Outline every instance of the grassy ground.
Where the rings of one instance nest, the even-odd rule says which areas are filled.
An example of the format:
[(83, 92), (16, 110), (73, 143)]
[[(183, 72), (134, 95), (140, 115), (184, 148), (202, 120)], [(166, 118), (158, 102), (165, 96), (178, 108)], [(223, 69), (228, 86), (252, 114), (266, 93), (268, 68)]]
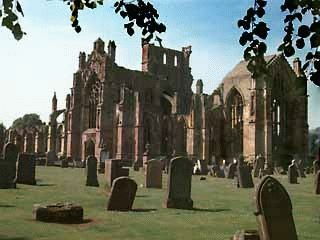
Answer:
[[(104, 182), (103, 175), (99, 175), (100, 188), (85, 187), (84, 169), (63, 169), (55, 167), (37, 167), (38, 186), (18, 185), (18, 189), (0, 190), (0, 240), (29, 240), (33, 239), (50, 240), (67, 239), (113, 240), (172, 239), (195, 240), (199, 239), (227, 240), (239, 229), (257, 229), (256, 219), (254, 215), (253, 194), (254, 189), (237, 189), (233, 180), (219, 179), (208, 176), (206, 181), (200, 181), (198, 176), (193, 176), (192, 187), (192, 197), (196, 210), (186, 210), (166, 209), (162, 207), (166, 189), (166, 175), (164, 175), (164, 189), (147, 189), (140, 186), (143, 182), (143, 175), (139, 172), (130, 171), (130, 175), (137, 181), (139, 187), (134, 204), (134, 211), (126, 213), (120, 212), (109, 212), (105, 210), (107, 199), (104, 189)], [(300, 240), (320, 240), (320, 196), (313, 195), (313, 177), (309, 174), (306, 179), (301, 179), (299, 185), (288, 185), (286, 177), (278, 177), (289, 193), (293, 203), (295, 223)], [(36, 203), (43, 203), (48, 204), (57, 202), (74, 202), (83, 205), (86, 222), (82, 224), (58, 224), (37, 222), (32, 219), (32, 206)]]

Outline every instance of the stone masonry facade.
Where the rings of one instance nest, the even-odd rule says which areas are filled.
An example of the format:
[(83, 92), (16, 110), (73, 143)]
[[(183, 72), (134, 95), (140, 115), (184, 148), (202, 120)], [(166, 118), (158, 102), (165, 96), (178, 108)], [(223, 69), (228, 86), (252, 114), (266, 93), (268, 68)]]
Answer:
[[(252, 161), (259, 154), (263, 155), (270, 166), (279, 165), (295, 156), (306, 161), (308, 150), (308, 129), (307, 108), (308, 100), (306, 79), (301, 69), (301, 62), (295, 58), (292, 68), (283, 55), (274, 55), (265, 57), (268, 64), (268, 75), (254, 80), (246, 68), (246, 62), (242, 61), (224, 78), (219, 86), (209, 95), (203, 93), (203, 84), (201, 80), (196, 81), (196, 93), (191, 90), (193, 79), (189, 62), (192, 51), (191, 46), (183, 47), (181, 51), (165, 48), (142, 42), (142, 64), (141, 71), (129, 70), (116, 64), (116, 46), (114, 41), (109, 41), (107, 47), (100, 38), (94, 42), (93, 51), (89, 54), (80, 51), (78, 71), (74, 72), (71, 93), (67, 95), (65, 109), (57, 109), (57, 100), (55, 93), (52, 102), (52, 111), (49, 124), (45, 131), (34, 132), (33, 150), (54, 151), (60, 156), (75, 160), (83, 160), (92, 154), (99, 160), (101, 151), (108, 152), (110, 158), (118, 159), (127, 164), (142, 165), (143, 156), (147, 154), (150, 159), (159, 156), (173, 157), (182, 155), (194, 160), (198, 159), (211, 163), (213, 158), (220, 162), (224, 158), (228, 163), (242, 154), (247, 161)], [(63, 122), (57, 123), (58, 115), (63, 115)]]

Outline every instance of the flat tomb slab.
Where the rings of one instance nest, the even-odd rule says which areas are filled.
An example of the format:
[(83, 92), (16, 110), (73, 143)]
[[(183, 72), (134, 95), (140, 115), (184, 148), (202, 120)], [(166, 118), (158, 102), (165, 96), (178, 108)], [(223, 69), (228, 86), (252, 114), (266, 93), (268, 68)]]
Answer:
[(45, 205), (37, 204), (33, 205), (33, 219), (39, 221), (47, 222), (66, 223), (79, 223), (83, 222), (83, 210), (82, 206), (70, 203), (56, 203), (58, 204)]

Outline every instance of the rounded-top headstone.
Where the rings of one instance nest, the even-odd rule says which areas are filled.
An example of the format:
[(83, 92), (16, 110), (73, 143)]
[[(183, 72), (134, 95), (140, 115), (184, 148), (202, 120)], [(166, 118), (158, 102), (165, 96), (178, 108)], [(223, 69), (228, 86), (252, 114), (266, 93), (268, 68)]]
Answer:
[(259, 231), (262, 239), (282, 240), (287, 239), (293, 240), (297, 240), (297, 235), (292, 213), (292, 204), (289, 196), (285, 188), (274, 178), (270, 176), (265, 176), (261, 181), (257, 189), (255, 194), (256, 212), (257, 219), (259, 224)]
[(7, 143), (4, 147), (4, 151), (3, 156), (4, 154), (4, 160), (15, 164), (17, 160), (18, 156), (18, 150), (15, 144), (11, 143)]
[(128, 177), (119, 177), (114, 180), (112, 184), (111, 193), (107, 207), (107, 210), (116, 211), (128, 211), (132, 210), (133, 203), (135, 199), (137, 188), (137, 183), (133, 180)]

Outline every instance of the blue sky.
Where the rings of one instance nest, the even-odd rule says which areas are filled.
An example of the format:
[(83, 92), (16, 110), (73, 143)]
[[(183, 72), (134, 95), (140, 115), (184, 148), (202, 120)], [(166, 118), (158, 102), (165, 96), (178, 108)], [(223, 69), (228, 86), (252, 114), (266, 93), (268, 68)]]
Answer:
[[(77, 68), (79, 51), (91, 52), (94, 41), (99, 37), (106, 41), (115, 40), (117, 47), (116, 63), (131, 69), (140, 69), (141, 57), (140, 36), (138, 31), (134, 37), (129, 37), (123, 28), (124, 20), (113, 12), (113, 1), (108, 0), (103, 7), (92, 11), (88, 10), (80, 15), (80, 23), (83, 31), (79, 34), (75, 33), (70, 24), (70, 14), (68, 6), (59, 0), (48, 1), (44, 0), (33, 1), (21, 0), (25, 15), (21, 22), (23, 29), (27, 34), (21, 41), (17, 42), (8, 30), (1, 27), (0, 32), (0, 71), (0, 119), (6, 126), (10, 126), (13, 120), (27, 113), (34, 112), (39, 114), (44, 121), (48, 121), (51, 107), (51, 100), (54, 90), (57, 94), (59, 107), (64, 108), (65, 97), (72, 86), (72, 76)], [(161, 35), (164, 47), (179, 49), (184, 46), (192, 45), (191, 65), (194, 79), (203, 79), (205, 92), (210, 94), (223, 78), (242, 58), (243, 48), (237, 43), (241, 32), (237, 27), (237, 20), (243, 16), (247, 8), (252, 4), (253, 0), (154, 0), (152, 2), (160, 14), (160, 18), (167, 25), (167, 32)], [(269, 48), (268, 53), (275, 53), (282, 38), (282, 24), (281, 15), (277, 1), (269, 1), (267, 19), (271, 29), (268, 44)], [(309, 93), (309, 122), (311, 129), (320, 125), (320, 109), (317, 105), (320, 101), (320, 89), (310, 84)]]

